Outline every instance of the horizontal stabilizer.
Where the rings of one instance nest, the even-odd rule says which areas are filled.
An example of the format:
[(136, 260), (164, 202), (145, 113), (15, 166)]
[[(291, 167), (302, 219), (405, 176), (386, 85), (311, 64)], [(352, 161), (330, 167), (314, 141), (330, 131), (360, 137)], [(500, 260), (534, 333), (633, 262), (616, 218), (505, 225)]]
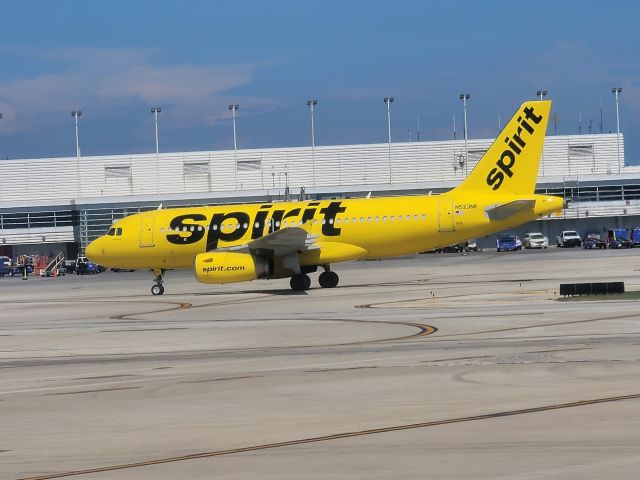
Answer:
[(517, 213), (524, 211), (533, 209), (535, 205), (535, 200), (531, 199), (523, 199), (510, 202), (504, 204), (487, 207), (485, 211), (490, 220), (504, 220)]

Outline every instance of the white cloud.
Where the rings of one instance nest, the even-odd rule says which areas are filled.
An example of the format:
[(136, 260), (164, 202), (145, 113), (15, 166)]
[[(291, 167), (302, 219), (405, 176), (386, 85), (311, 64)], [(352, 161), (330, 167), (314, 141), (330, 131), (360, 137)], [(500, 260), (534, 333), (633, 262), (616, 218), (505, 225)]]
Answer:
[[(189, 108), (191, 116), (181, 115), (181, 122), (187, 121), (191, 124), (215, 123), (219, 119), (225, 117), (224, 107), (232, 89), (250, 83), (261, 64), (233, 65), (161, 65), (153, 62), (154, 51), (138, 49), (55, 49), (37, 52), (24, 50), (18, 54), (44, 59), (46, 64), (53, 65), (60, 71), (0, 82), (0, 104), (5, 116), (0, 126), (3, 131), (26, 129), (30, 119), (40, 114), (71, 110), (75, 108), (100, 109), (119, 108), (134, 100), (161, 105), (177, 111)], [(243, 103), (244, 111), (269, 110), (275, 107), (275, 101), (267, 98), (251, 97), (240, 98), (234, 97), (233, 102)], [(222, 111), (219, 115), (212, 115), (210, 109), (214, 105)], [(8, 51), (0, 49), (0, 55)]]

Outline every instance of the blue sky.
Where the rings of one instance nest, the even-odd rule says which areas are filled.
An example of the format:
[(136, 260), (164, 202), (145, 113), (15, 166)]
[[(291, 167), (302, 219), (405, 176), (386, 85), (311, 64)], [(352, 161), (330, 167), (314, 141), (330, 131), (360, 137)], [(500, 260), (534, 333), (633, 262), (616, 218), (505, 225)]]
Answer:
[(160, 151), (224, 149), (234, 146), (228, 103), (238, 103), (238, 148), (310, 145), (308, 98), (317, 98), (316, 139), (318, 145), (386, 142), (386, 112), (382, 97), (393, 95), (392, 126), (394, 141), (407, 141), (409, 128), (415, 133), (418, 115), (422, 139), (452, 139), (452, 115), (461, 125), (462, 107), (458, 94), (469, 91), (469, 138), (488, 138), (496, 135), (498, 114), (503, 120), (541, 88), (548, 90), (558, 122), (558, 134), (577, 133), (579, 115), (583, 118), (582, 132), (599, 131), (601, 101), (604, 115), (604, 131), (615, 130), (615, 108), (611, 87), (623, 86), (620, 110), (628, 163), (640, 165), (640, 102), (639, 7), (632, 1), (616, 1), (615, 8), (601, 2), (575, 1), (502, 2), (354, 1), (122, 1), (96, 2), (61, 0), (4, 3), (0, 53), (0, 158), (24, 158), (75, 155), (72, 109), (82, 109), (80, 132), (83, 155), (154, 152), (153, 104), (163, 108), (160, 118)]

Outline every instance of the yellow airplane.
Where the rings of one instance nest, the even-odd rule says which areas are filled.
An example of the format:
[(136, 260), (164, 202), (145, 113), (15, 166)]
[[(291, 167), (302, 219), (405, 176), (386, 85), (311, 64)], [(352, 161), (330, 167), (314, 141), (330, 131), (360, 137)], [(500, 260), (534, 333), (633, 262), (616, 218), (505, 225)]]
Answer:
[(551, 106), (551, 101), (531, 101), (522, 104), (481, 160), (463, 182), (451, 191), (436, 195), (252, 204), (161, 209), (131, 215), (114, 223), (107, 234), (91, 242), (86, 249), (86, 254), (92, 261), (110, 267), (129, 269), (149, 269), (154, 272), (155, 282), (151, 290), (153, 295), (164, 294), (163, 277), (168, 269), (194, 269), (197, 280), (202, 283), (217, 284), (290, 277), (290, 286), (295, 292), (309, 289), (311, 282), (308, 274), (322, 267), (324, 271), (319, 276), (319, 286), (326, 288), (336, 287), (340, 278), (330, 268), (331, 264), (359, 259), (376, 259), (413, 253), (445, 246), (508, 229), (562, 210), (563, 198), (533, 194)]

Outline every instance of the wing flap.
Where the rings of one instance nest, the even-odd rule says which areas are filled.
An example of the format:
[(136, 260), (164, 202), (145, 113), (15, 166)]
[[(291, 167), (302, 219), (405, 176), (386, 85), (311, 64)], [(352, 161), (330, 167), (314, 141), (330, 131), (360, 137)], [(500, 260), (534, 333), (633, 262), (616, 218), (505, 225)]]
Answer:
[(229, 247), (223, 247), (216, 250), (221, 251), (227, 251), (253, 253), (258, 255), (279, 256), (286, 256), (295, 252), (302, 252), (319, 248), (316, 244), (317, 235), (312, 234), (308, 232), (303, 228), (297, 227), (286, 227), (259, 238), (253, 240), (245, 244)]

